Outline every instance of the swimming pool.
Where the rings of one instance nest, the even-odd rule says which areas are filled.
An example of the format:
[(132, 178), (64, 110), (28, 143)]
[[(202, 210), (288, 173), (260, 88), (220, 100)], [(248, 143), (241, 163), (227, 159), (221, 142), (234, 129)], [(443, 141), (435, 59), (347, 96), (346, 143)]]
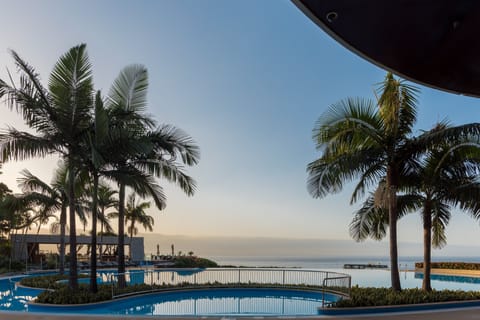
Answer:
[[(43, 305), (29, 303), (43, 290), (26, 288), (18, 285), (22, 277), (0, 280), (0, 310), (51, 313), (140, 315), (192, 315), (286, 315), (290, 316), (303, 315), (316, 315), (323, 304), (337, 301), (342, 296), (322, 291), (322, 285), (334, 287), (337, 291), (341, 284), (349, 288), (350, 279), (348, 275), (317, 270), (312, 270), (269, 268), (216, 268), (212, 269), (170, 269), (130, 270), (125, 275), (127, 283), (148, 285), (143, 295), (127, 297), (121, 295), (121, 291), (116, 291), (116, 285), (119, 277), (114, 270), (102, 270), (98, 273), (97, 282), (112, 285), (112, 295), (118, 299), (111, 301), (89, 305), (75, 306)], [(183, 287), (176, 287), (152, 293), (157, 285), (177, 285), (183, 283)], [(81, 283), (89, 279), (79, 279)], [(185, 282), (190, 287), (185, 290)]]
[[(55, 313), (96, 314), (141, 315), (226, 315), (276, 315), (280, 316), (309, 315), (315, 315), (317, 309), (322, 303), (321, 293), (304, 291), (279, 289), (244, 289), (236, 290), (226, 289), (204, 290), (197, 289), (192, 291), (157, 293), (134, 297), (96, 305), (92, 307), (86, 307), (68, 308), (56, 307), (54, 312), (50, 309), (28, 306), (28, 302), (34, 299), (42, 290), (19, 287), (14, 284), (24, 276), (11, 279), (0, 279), (0, 311), (42, 312)], [(191, 283), (193, 279), (201, 280), (207, 273), (201, 270), (173, 271), (167, 271), (156, 274), (154, 278), (145, 271), (129, 271), (127, 279), (130, 283), (149, 283), (153, 281), (179, 283), (186, 281)], [(366, 270), (348, 270), (352, 277), (352, 285), (384, 287), (389, 287), (390, 275), (389, 270)], [(432, 276), (432, 285), (435, 289), (468, 290), (480, 290), (480, 278), (457, 276), (440, 277)], [(403, 288), (421, 287), (422, 280), (420, 275), (413, 272), (401, 272), (401, 282)], [(315, 278), (306, 271), (303, 279), (298, 279), (299, 270), (292, 270), (291, 275), (282, 275), (282, 270), (276, 270), (277, 278), (286, 282), (295, 280), (301, 283), (312, 283)], [(114, 274), (114, 270), (103, 270), (98, 274), (100, 282), (110, 282)], [(331, 296), (325, 296), (326, 301), (334, 301), (339, 297)], [(342, 269), (330, 269), (329, 272), (346, 272)], [(243, 278), (242, 274), (234, 273), (235, 277)], [(273, 283), (279, 279), (266, 279)], [(230, 280), (224, 279), (225, 283)]]
[(57, 313), (61, 312), (89, 314), (129, 315), (176, 316), (237, 316), (241, 315), (248, 316), (309, 316), (318, 315), (318, 308), (322, 305), (322, 301), (331, 302), (337, 301), (339, 297), (333, 294), (298, 290), (272, 289), (238, 289), (200, 289), (177, 292), (157, 293), (128, 298), (113, 302), (104, 303), (86, 307), (70, 308), (30, 305), (27, 311)]

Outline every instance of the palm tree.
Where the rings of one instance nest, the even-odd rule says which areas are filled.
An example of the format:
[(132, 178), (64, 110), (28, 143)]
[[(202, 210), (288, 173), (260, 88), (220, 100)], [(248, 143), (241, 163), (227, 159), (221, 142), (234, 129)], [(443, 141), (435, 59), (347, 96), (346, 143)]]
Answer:
[(335, 104), (323, 115), (319, 118), (313, 132), (313, 136), (318, 150), (322, 151), (322, 156), (308, 165), (308, 189), (311, 195), (316, 198), (324, 197), (328, 193), (341, 191), (344, 183), (360, 178), (351, 199), (352, 203), (365, 193), (367, 188), (379, 182), (379, 178), (386, 176), (386, 189), (388, 193), (388, 203), (390, 240), (391, 285), (394, 290), (401, 290), (398, 266), (397, 233), (397, 209), (396, 204), (397, 188), (401, 172), (408, 169), (410, 154), (406, 154), (404, 149), (405, 143), (411, 133), (416, 117), (416, 97), (418, 89), (394, 78), (392, 74), (388, 73), (383, 83), (381, 83), (377, 91), (380, 96), (377, 103), (364, 99), (347, 99)]
[[(36, 201), (23, 194), (16, 194), (6, 193), (0, 200), (1, 233), (7, 233), (11, 236), (18, 233), (21, 229), (23, 236), (30, 230), (31, 230), (33, 225), (39, 226), (39, 220), (42, 220), (38, 212), (38, 206)], [(24, 236), (22, 241), (20, 251), (23, 251), (24, 247), (26, 244)]]
[[(108, 148), (104, 149), (104, 161), (111, 166), (111, 170), (104, 173), (119, 184), (118, 214), (118, 259), (119, 287), (125, 286), (124, 279), (121, 275), (125, 272), (125, 264), (124, 243), (125, 197), (126, 185), (142, 197), (151, 196), (158, 209), (163, 209), (165, 202), (165, 196), (162, 189), (153, 177), (162, 177), (177, 184), (189, 195), (193, 195), (195, 188), (195, 182), (183, 171), (183, 167), (178, 162), (179, 158), (183, 164), (191, 166), (197, 163), (199, 158), (198, 148), (190, 137), (180, 130), (174, 127), (164, 125), (154, 130), (155, 123), (144, 111), (146, 107), (146, 96), (148, 84), (147, 70), (143, 66), (137, 65), (131, 65), (122, 70), (112, 86), (106, 103), (110, 124), (110, 145), (114, 150), (108, 153)], [(115, 156), (109, 158), (110, 154)]]
[(104, 146), (104, 142), (107, 138), (108, 132), (108, 117), (104, 108), (100, 91), (98, 91), (95, 97), (95, 103), (94, 116), (91, 120), (90, 129), (86, 138), (84, 154), (82, 153), (83, 159), (86, 166), (85, 170), (91, 175), (92, 185), (88, 192), (91, 199), (92, 225), (91, 235), (90, 270), (90, 292), (95, 293), (98, 291), (96, 276), (97, 264), (97, 236), (98, 200), (98, 191), (100, 175), (100, 171), (104, 165), (104, 161), (101, 153)]
[(10, 127), (0, 135), (0, 149), (2, 156), (2, 161), (9, 160), (21, 160), (36, 157), (44, 157), (52, 153), (60, 154), (68, 168), (68, 185), (67, 194), (69, 202), (70, 246), (70, 254), (69, 287), (75, 290), (78, 288), (77, 260), (76, 253), (75, 175), (79, 166), (79, 153), (81, 149), (82, 137), (89, 129), (93, 99), (93, 91), (91, 67), (86, 51), (86, 45), (82, 44), (72, 48), (57, 61), (50, 76), (48, 89), (41, 84), (39, 76), (31, 65), (27, 64), (15, 51), (11, 52), (15, 63), (20, 73), (20, 86), (10, 85), (0, 79), (0, 97), (6, 97), (7, 104), (11, 109), (15, 108), (21, 113), (27, 125), (35, 130), (35, 134), (20, 131)]
[[(31, 173), (29, 170), (25, 169), (20, 172), (21, 177), (17, 179), (20, 188), (28, 200), (41, 205), (46, 212), (51, 212), (60, 211), (60, 219), (59, 223), (54, 222), (52, 225), (52, 231), (60, 229), (59, 270), (59, 274), (64, 274), (65, 266), (65, 246), (66, 224), (68, 200), (66, 192), (68, 185), (67, 177), (68, 175), (66, 165), (61, 162), (55, 171), (50, 185)], [(76, 201), (76, 212), (78, 217), (82, 223), (86, 223), (86, 216), (84, 208), (80, 201)], [(76, 179), (75, 188), (75, 194), (78, 196), (85, 182), (85, 177), (80, 176)]]
[[(135, 194), (131, 193), (127, 200), (125, 214), (125, 221), (131, 223), (128, 227), (128, 232), (130, 236), (130, 244), (134, 235), (138, 234), (138, 229), (134, 224), (140, 223), (144, 229), (149, 231), (153, 231), (154, 219), (145, 212), (146, 209), (150, 208), (150, 202), (137, 202), (135, 198)], [(118, 213), (114, 213), (113, 217), (118, 217)]]
[[(420, 166), (414, 170), (405, 174), (402, 178), (400, 189), (403, 193), (397, 197), (397, 206), (399, 210), (398, 219), (409, 213), (420, 211), (423, 223), (424, 263), (423, 262), (424, 274), (422, 288), (426, 291), (431, 291), (431, 247), (442, 248), (446, 243), (445, 229), (449, 222), (453, 207), (459, 207), (477, 219), (480, 212), (476, 200), (480, 195), (480, 184), (476, 179), (480, 166), (480, 150), (477, 141), (462, 141), (462, 137), (456, 137), (457, 143), (453, 144), (443, 143), (419, 155)], [(384, 204), (383, 188), (380, 186), (375, 194), (371, 194), (360, 210), (356, 211), (350, 227), (350, 232), (355, 241), (361, 241), (369, 237), (379, 240), (385, 236), (389, 223)], [(443, 124), (419, 138), (425, 138), (430, 134), (442, 129)]]
[[(126, 203), (125, 216), (125, 222), (126, 226), (130, 221), (130, 224), (127, 229), (130, 239), (130, 247), (134, 235), (138, 234), (138, 229), (135, 225), (138, 223), (140, 223), (144, 229), (149, 231), (153, 231), (154, 219), (153, 217), (148, 215), (145, 211), (146, 209), (150, 208), (151, 202), (137, 202), (135, 198), (135, 194), (131, 193), (128, 198)], [(110, 215), (111, 218), (118, 218), (118, 212), (112, 212)]]
[(102, 247), (104, 231), (111, 233), (113, 230), (109, 223), (106, 212), (107, 209), (113, 208), (117, 204), (117, 200), (114, 196), (117, 192), (109, 187), (108, 185), (100, 183), (98, 189), (98, 195), (97, 193), (98, 201), (98, 211), (101, 228), (100, 235), (101, 238), (99, 251), (100, 255), (100, 261), (102, 258)]
[[(410, 183), (413, 187), (410, 191), (412, 196), (417, 196), (422, 203), (422, 212), (424, 236), (424, 275), (422, 288), (427, 291), (431, 291), (430, 273), (431, 269), (431, 246), (442, 248), (446, 243), (445, 228), (449, 221), (452, 208), (458, 207), (469, 212), (473, 217), (477, 215), (476, 201), (480, 195), (480, 184), (476, 178), (480, 169), (480, 151), (477, 143), (472, 141), (451, 145), (444, 143), (429, 151), (419, 172), (415, 172), (409, 177)], [(432, 240), (432, 230), (434, 236)]]
[[(28, 170), (25, 169), (20, 172), (21, 176), (17, 181), (22, 192), (30, 194), (30, 197), (34, 197), (38, 199), (38, 201), (44, 203), (46, 208), (50, 208), (52, 210), (60, 210), (60, 224), (61, 228), (60, 245), (60, 266), (59, 270), (60, 274), (64, 274), (65, 241), (66, 209), (67, 211), (67, 197), (64, 189), (58, 189), (49, 185), (34, 175)], [(54, 180), (59, 179), (60, 175), (56, 174)]]

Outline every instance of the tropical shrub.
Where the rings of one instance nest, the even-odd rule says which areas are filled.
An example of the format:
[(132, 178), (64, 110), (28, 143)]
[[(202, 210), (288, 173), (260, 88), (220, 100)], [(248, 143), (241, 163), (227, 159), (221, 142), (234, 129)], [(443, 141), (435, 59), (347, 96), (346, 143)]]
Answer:
[(435, 290), (428, 292), (417, 288), (413, 289), (405, 289), (400, 292), (394, 290), (390, 288), (365, 288), (354, 286), (351, 290), (351, 298), (338, 301), (338, 302), (332, 305), (332, 307), (360, 307), (383, 306), (427, 303), (460, 301), (480, 299), (480, 292), (475, 291), (443, 290), (439, 291)]
[(193, 256), (177, 256), (174, 261), (174, 267), (179, 268), (212, 268), (219, 267), (217, 263), (211, 260), (205, 258), (201, 258)]
[(90, 293), (89, 290), (88, 285), (80, 284), (78, 290), (73, 290), (64, 284), (59, 288), (54, 291), (45, 291), (39, 294), (35, 301), (39, 303), (56, 304), (80, 304), (97, 302), (111, 299), (111, 286), (105, 285), (99, 285), (97, 293)]
[[(62, 275), (57, 274), (53, 275), (46, 275), (30, 277), (23, 278), (19, 283), (24, 286), (36, 288), (55, 289), (61, 288), (65, 285), (58, 281), (68, 279), (68, 275)], [(89, 277), (86, 275), (80, 273), (79, 278), (84, 278)]]
[[(461, 270), (459, 269), (466, 270), (480, 270), (480, 263), (476, 263), (456, 262), (432, 262), (431, 264), (431, 268), (440, 269), (452, 269)], [(415, 263), (415, 268), (417, 269), (421, 269), (423, 268), (423, 264), (422, 262), (419, 262)]]

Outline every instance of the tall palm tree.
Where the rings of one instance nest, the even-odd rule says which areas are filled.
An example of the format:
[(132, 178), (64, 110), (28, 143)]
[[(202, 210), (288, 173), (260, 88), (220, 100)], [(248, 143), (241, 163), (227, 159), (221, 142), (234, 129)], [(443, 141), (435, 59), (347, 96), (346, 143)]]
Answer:
[(118, 191), (111, 189), (108, 185), (100, 183), (98, 190), (98, 210), (100, 223), (101, 227), (100, 236), (101, 237), (99, 253), (100, 253), (100, 261), (102, 258), (102, 250), (103, 236), (105, 231), (110, 233), (114, 231), (108, 221), (106, 210), (113, 208), (117, 204), (117, 200), (114, 196)]
[(36, 157), (43, 157), (52, 153), (60, 154), (67, 165), (69, 186), (67, 192), (69, 202), (70, 246), (70, 255), (69, 286), (74, 290), (78, 289), (78, 281), (76, 249), (75, 180), (75, 175), (80, 164), (78, 154), (81, 149), (82, 137), (89, 129), (93, 99), (93, 90), (91, 66), (86, 51), (86, 45), (82, 44), (72, 48), (57, 61), (50, 76), (47, 89), (41, 84), (39, 76), (34, 69), (15, 52), (11, 52), (15, 63), (20, 73), (20, 86), (10, 85), (0, 79), (0, 97), (6, 97), (7, 105), (12, 109), (14, 108), (20, 112), (28, 126), (35, 130), (34, 134), (19, 131), (11, 127), (6, 129), (0, 136), (0, 149), (2, 156), (2, 161), (9, 160), (21, 160)]
[[(473, 216), (478, 215), (477, 200), (480, 195), (480, 184), (477, 178), (480, 167), (480, 151), (478, 143), (474, 141), (468, 141), (452, 145), (444, 143), (432, 149), (427, 153), (419, 172), (413, 172), (409, 178), (411, 187), (410, 193), (412, 197), (417, 196), (422, 203), (422, 213), (424, 240), (424, 275), (422, 288), (427, 291), (431, 291), (431, 246), (441, 248), (446, 244), (445, 227), (448, 223), (451, 215), (451, 210), (455, 207), (459, 207)], [(434, 235), (432, 240), (432, 230)]]
[[(21, 177), (17, 179), (19, 186), (24, 193), (29, 193), (30, 197), (34, 197), (44, 204), (46, 208), (53, 210), (60, 210), (60, 251), (59, 258), (60, 256), (59, 270), (60, 274), (64, 274), (65, 254), (65, 233), (67, 202), (67, 197), (64, 189), (58, 189), (44, 182), (29, 171), (25, 169), (20, 172)], [(53, 180), (59, 179), (59, 175), (57, 174)]]
[[(399, 190), (403, 193), (397, 197), (397, 206), (399, 210), (398, 219), (409, 213), (420, 211), (423, 222), (424, 272), (422, 287), (424, 291), (431, 291), (431, 247), (440, 248), (446, 244), (446, 238), (445, 229), (449, 222), (453, 207), (459, 207), (477, 219), (479, 215), (479, 208), (476, 200), (480, 195), (480, 184), (476, 179), (480, 166), (480, 149), (477, 141), (462, 141), (462, 137), (458, 137), (454, 145), (443, 143), (419, 155), (420, 159), (420, 166), (402, 177)], [(350, 233), (355, 240), (361, 241), (369, 237), (379, 240), (385, 236), (389, 223), (384, 203), (383, 187), (380, 187), (375, 194), (371, 194), (360, 210), (356, 211), (350, 227)], [(438, 128), (426, 133), (423, 137), (438, 130)]]
[[(20, 188), (25, 195), (27, 200), (41, 205), (46, 212), (53, 212), (60, 211), (60, 216), (59, 223), (53, 222), (52, 227), (53, 232), (60, 229), (59, 270), (59, 274), (64, 274), (65, 268), (65, 241), (68, 200), (67, 193), (68, 186), (67, 175), (68, 177), (67, 169), (64, 163), (60, 162), (59, 166), (55, 171), (52, 179), (51, 184), (46, 183), (26, 169), (22, 170), (20, 173), (21, 176), (17, 179)], [(84, 206), (78, 201), (76, 201), (76, 214), (82, 223), (86, 223), (86, 214)], [(76, 179), (75, 188), (75, 192), (77, 200), (85, 182), (85, 177), (80, 176)]]
[[(22, 194), (14, 194), (8, 193), (0, 199), (0, 206), (1, 228), (3, 233), (7, 233), (11, 236), (18, 233), (19, 229), (24, 236), (34, 225), (38, 226), (38, 222), (39, 218), (37, 201), (33, 200), (29, 197)], [(26, 245), (25, 236), (22, 240), (20, 251), (22, 251)]]
[[(104, 173), (119, 184), (118, 214), (118, 231), (119, 235), (118, 246), (118, 272), (121, 276), (125, 271), (124, 234), (125, 206), (125, 192), (127, 186), (142, 197), (151, 196), (158, 209), (163, 209), (165, 202), (165, 196), (162, 189), (153, 177), (162, 177), (177, 184), (189, 195), (193, 195), (195, 188), (195, 181), (185, 173), (182, 166), (179, 162), (190, 166), (196, 164), (199, 159), (199, 150), (190, 137), (179, 129), (171, 126), (162, 126), (155, 129), (155, 122), (145, 113), (148, 82), (147, 69), (139, 64), (125, 67), (114, 82), (105, 105), (109, 115), (110, 127), (109, 135), (111, 140), (110, 146), (114, 148), (115, 152), (108, 152), (108, 148), (104, 149), (105, 161), (112, 169)], [(119, 276), (119, 287), (125, 286), (124, 278)], [(112, 153), (116, 156), (109, 158)]]
[[(150, 208), (151, 202), (137, 202), (134, 193), (131, 193), (128, 198), (126, 203), (125, 216), (125, 221), (126, 223), (130, 222), (130, 225), (128, 227), (128, 231), (130, 238), (130, 244), (134, 235), (138, 234), (138, 229), (135, 225), (138, 223), (140, 223), (144, 229), (149, 231), (153, 231), (154, 218), (146, 213), (146, 209)], [(113, 218), (118, 218), (118, 212), (112, 214)]]
[[(153, 231), (154, 218), (146, 213), (146, 209), (150, 208), (151, 202), (137, 202), (135, 198), (135, 193), (131, 193), (128, 198), (126, 203), (125, 214), (125, 225), (130, 223), (127, 229), (130, 239), (129, 238), (130, 243), (129, 244), (131, 249), (131, 243), (134, 235), (138, 234), (138, 229), (136, 226), (137, 223), (140, 223), (144, 229), (149, 231)], [(118, 212), (112, 212), (110, 215), (111, 218), (118, 218)]]
[(321, 157), (308, 165), (308, 190), (313, 197), (320, 198), (329, 193), (341, 191), (344, 183), (359, 178), (351, 199), (352, 203), (365, 193), (367, 188), (379, 182), (380, 177), (386, 177), (386, 189), (388, 193), (388, 200), (390, 247), (391, 283), (394, 290), (401, 290), (398, 266), (397, 231), (397, 188), (400, 174), (410, 166), (410, 155), (405, 152), (404, 147), (406, 141), (409, 137), (416, 119), (416, 98), (418, 89), (404, 82), (394, 78), (392, 74), (388, 73), (384, 81), (377, 89), (379, 96), (377, 103), (364, 99), (351, 99), (343, 100), (331, 106), (327, 112), (319, 118), (313, 132), (313, 137), (316, 142), (317, 147), (322, 153)]
[(100, 172), (105, 163), (102, 156), (102, 150), (108, 134), (108, 117), (103, 105), (100, 90), (95, 95), (95, 105), (94, 114), (90, 124), (90, 129), (86, 138), (85, 148), (82, 154), (83, 162), (86, 165), (84, 169), (91, 175), (92, 184), (88, 192), (91, 199), (92, 225), (91, 235), (90, 270), (90, 292), (95, 293), (98, 291), (96, 276), (97, 264), (97, 232), (98, 210), (98, 190), (99, 186)]

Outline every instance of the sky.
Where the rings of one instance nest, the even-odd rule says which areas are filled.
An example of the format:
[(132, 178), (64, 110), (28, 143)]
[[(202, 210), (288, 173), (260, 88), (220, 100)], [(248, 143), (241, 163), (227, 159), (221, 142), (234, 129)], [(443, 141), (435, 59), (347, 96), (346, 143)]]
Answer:
[[(155, 219), (154, 232), (165, 235), (185, 235), (191, 237), (253, 237), (272, 238), (349, 240), (348, 225), (357, 206), (348, 204), (352, 186), (347, 186), (341, 193), (314, 200), (306, 190), (306, 166), (318, 156), (311, 136), (314, 123), (330, 105), (346, 97), (374, 97), (375, 84), (383, 80), (386, 72), (355, 55), (330, 38), (288, 0), (243, 1), (201, 0), (117, 1), (104, 0), (64, 1), (12, 1), (0, 0), (2, 9), (0, 35), (0, 79), (8, 79), (7, 68), (18, 80), (8, 49), (12, 49), (36, 68), (46, 86), (54, 62), (72, 46), (85, 42), (93, 67), (95, 88), (107, 93), (110, 85), (123, 67), (133, 63), (144, 64), (149, 70), (148, 110), (159, 123), (172, 124), (186, 131), (195, 139), (201, 150), (200, 164), (187, 170), (198, 182), (198, 189), (194, 197), (187, 197), (175, 186), (162, 181), (168, 198), (167, 207), (163, 212), (151, 208), (150, 213)], [(415, 133), (430, 129), (437, 121), (447, 119), (454, 125), (480, 120), (480, 107), (477, 99), (442, 92), (420, 86), (418, 117)], [(0, 179), (16, 191), (18, 172), (25, 168), (49, 182), (57, 161), (55, 157), (4, 164)], [(462, 212), (456, 212), (447, 230), (448, 243), (452, 245), (480, 245), (479, 224)], [(399, 242), (404, 243), (422, 243), (421, 220), (419, 214), (412, 214), (399, 223)], [(24, 129), (22, 119), (0, 102), (0, 129), (9, 126)], [(362, 246), (350, 242), (355, 252), (368, 251), (369, 240)]]

